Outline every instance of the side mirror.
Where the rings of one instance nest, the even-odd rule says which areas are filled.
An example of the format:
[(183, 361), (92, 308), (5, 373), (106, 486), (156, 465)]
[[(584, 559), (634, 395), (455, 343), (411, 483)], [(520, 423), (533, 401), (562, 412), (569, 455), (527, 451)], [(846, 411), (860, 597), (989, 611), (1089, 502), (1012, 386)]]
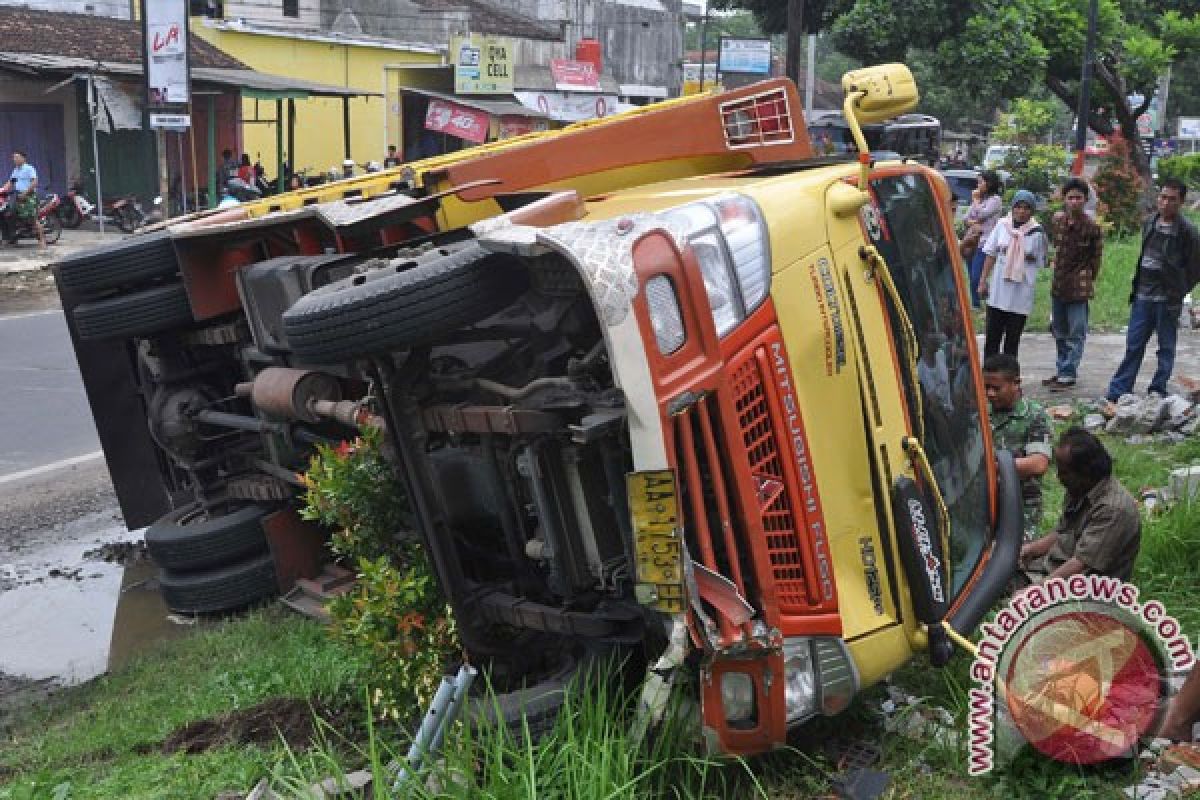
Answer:
[(853, 101), (855, 116), (860, 124), (879, 122), (912, 111), (918, 105), (919, 93), (915, 80), (905, 64), (893, 63), (864, 68), (848, 72), (842, 77), (842, 87), (847, 96), (858, 95)]

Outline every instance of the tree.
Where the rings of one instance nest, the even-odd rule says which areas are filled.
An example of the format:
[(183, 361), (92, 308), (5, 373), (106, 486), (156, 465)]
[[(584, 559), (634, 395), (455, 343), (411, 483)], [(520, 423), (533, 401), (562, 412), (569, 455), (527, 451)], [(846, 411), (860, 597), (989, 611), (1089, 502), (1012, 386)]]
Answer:
[[(966, 96), (986, 95), (1001, 100), (1023, 96), (1039, 83), (1069, 107), (1075, 106), (1086, 36), (1088, 0), (1013, 0), (1002, 5), (976, 0), (857, 0), (831, 23), (838, 48), (866, 62), (905, 60), (914, 49), (925, 51), (936, 72)], [(1200, 45), (1200, 3), (1175, 0), (1100, 0), (1096, 58), (1088, 126), (1106, 136), (1118, 131), (1130, 142), (1138, 142), (1137, 119), (1148, 107), (1158, 76), (1184, 52)], [(1134, 166), (1143, 177), (1150, 178), (1149, 162), (1139, 146), (1129, 149)], [(1135, 94), (1144, 98), (1135, 108), (1128, 99)]]
[[(713, 8), (726, 10), (740, 9), (752, 12), (765, 32), (772, 34), (785, 33), (787, 29), (787, 18), (788, 4), (787, 0), (709, 0)], [(803, 4), (803, 22), (802, 29), (804, 33), (817, 33), (828, 28), (834, 19), (854, 5), (853, 0), (806, 0)]]
[[(708, 22), (707, 39), (708, 49), (712, 50), (721, 36), (756, 38), (765, 35), (753, 15), (748, 12), (710, 15)], [(688, 25), (685, 37), (686, 50), (703, 50), (704, 23), (693, 23)]]

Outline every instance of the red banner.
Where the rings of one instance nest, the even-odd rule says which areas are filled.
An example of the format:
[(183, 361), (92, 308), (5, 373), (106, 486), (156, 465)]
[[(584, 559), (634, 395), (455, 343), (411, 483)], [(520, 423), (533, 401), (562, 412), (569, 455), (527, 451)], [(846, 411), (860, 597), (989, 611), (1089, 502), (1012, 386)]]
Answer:
[(589, 90), (594, 91), (599, 89), (599, 77), (593, 63), (562, 59), (552, 59), (550, 63), (551, 70), (557, 89), (562, 91), (581, 90)]
[(511, 138), (517, 136), (527, 134), (539, 129), (535, 126), (534, 121), (531, 117), (515, 116), (501, 116), (500, 121), (498, 135), (499, 139)]
[(455, 136), (474, 143), (484, 143), (488, 136), (490, 121), (489, 115), (485, 112), (437, 99), (430, 99), (425, 122), (426, 129)]

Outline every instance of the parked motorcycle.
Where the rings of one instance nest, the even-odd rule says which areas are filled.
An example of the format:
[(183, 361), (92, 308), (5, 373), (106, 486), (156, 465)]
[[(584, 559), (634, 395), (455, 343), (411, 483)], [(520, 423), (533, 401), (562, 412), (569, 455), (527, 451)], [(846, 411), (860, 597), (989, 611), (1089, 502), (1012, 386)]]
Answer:
[(113, 224), (126, 233), (131, 233), (146, 223), (146, 215), (139, 201), (131, 195), (114, 199), (106, 202), (102, 213), (97, 213), (96, 206), (83, 195), (79, 182), (73, 182), (67, 194), (67, 201), (59, 204), (57, 216), (63, 226), (74, 229), (79, 227), (83, 221), (91, 218), (102, 219), (105, 224)]
[(95, 207), (82, 193), (79, 181), (73, 181), (69, 187), (64, 201), (58, 206), (58, 217), (64, 227), (72, 229), (78, 228), (84, 220), (91, 216)]
[[(9, 183), (0, 188), (0, 228), (6, 241), (10, 244), (15, 244), (22, 238), (37, 239), (37, 235), (31, 222), (26, 219), (21, 219), (16, 216), (12, 185)], [(55, 244), (61, 236), (62, 228), (57, 211), (61, 206), (59, 196), (53, 192), (41, 197), (38, 205), (37, 218), (41, 224), (46, 244)]]

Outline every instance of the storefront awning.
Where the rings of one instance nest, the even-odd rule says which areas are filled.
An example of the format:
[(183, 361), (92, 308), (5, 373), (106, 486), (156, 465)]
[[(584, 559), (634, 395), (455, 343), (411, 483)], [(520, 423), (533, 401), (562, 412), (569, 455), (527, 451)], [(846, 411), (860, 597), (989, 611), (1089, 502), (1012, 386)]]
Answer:
[(440, 92), (423, 88), (401, 86), (400, 91), (467, 107), (499, 117), (508, 116), (517, 116), (539, 118), (546, 118), (547, 115), (536, 109), (529, 108), (514, 100), (512, 95), (497, 95), (490, 97), (482, 97), (478, 95), (462, 95)]

